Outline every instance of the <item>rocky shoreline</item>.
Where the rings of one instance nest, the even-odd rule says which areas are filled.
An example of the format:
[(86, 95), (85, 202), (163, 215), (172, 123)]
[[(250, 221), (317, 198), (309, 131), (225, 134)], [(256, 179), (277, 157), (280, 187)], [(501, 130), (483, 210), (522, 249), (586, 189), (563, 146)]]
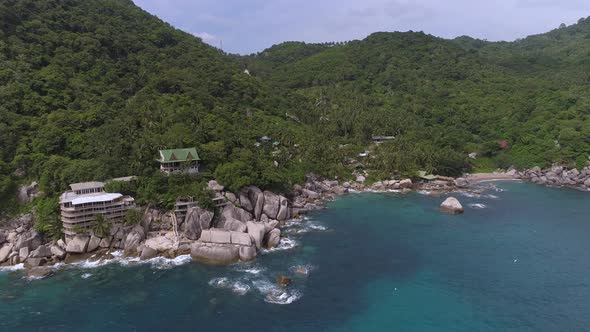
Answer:
[[(29, 277), (43, 277), (52, 274), (55, 269), (49, 267), (87, 260), (99, 261), (113, 259), (113, 252), (122, 252), (125, 257), (134, 257), (141, 261), (158, 257), (171, 259), (188, 254), (193, 260), (208, 264), (224, 265), (254, 260), (263, 248), (274, 248), (288, 235), (281, 231), (286, 222), (292, 220), (296, 222), (307, 212), (324, 208), (324, 203), (333, 200), (338, 196), (350, 193), (375, 192), (396, 192), (404, 194), (416, 190), (436, 196), (459, 190), (470, 191), (470, 183), (488, 180), (523, 179), (540, 184), (573, 187), (586, 190), (590, 189), (590, 165), (581, 170), (568, 170), (562, 166), (556, 166), (546, 170), (535, 168), (521, 172), (510, 170), (506, 172), (475, 175), (468, 175), (464, 178), (438, 177), (434, 180), (415, 183), (410, 179), (394, 179), (366, 184), (364, 177), (359, 176), (356, 181), (343, 182), (326, 180), (310, 175), (304, 185), (295, 185), (291, 194), (283, 196), (251, 186), (245, 187), (237, 193), (225, 192), (223, 186), (214, 181), (209, 182), (209, 189), (214, 190), (217, 197), (224, 197), (228, 203), (215, 213), (196, 206), (190, 207), (184, 220), (176, 222), (173, 212), (165, 212), (146, 207), (139, 225), (114, 225), (107, 235), (99, 236), (95, 234), (68, 236), (56, 241), (48, 240), (34, 230), (34, 213), (29, 213), (11, 221), (5, 229), (0, 230), (0, 266), (24, 266)], [(459, 202), (447, 200), (441, 204), (441, 211), (455, 214), (463, 211)]]

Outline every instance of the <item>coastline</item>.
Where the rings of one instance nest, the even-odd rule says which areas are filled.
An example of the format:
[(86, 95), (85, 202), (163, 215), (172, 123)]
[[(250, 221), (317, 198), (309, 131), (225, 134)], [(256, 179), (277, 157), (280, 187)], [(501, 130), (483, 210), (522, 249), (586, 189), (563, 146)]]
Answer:
[[(192, 219), (187, 218), (183, 225), (184, 230), (179, 237), (178, 233), (173, 237), (173, 229), (159, 228), (171, 212), (162, 212), (151, 209), (146, 210), (149, 221), (145, 224), (145, 218), (139, 225), (127, 227), (118, 226), (121, 232), (118, 246), (102, 247), (83, 253), (72, 253), (66, 250), (67, 245), (62, 241), (51, 241), (30, 245), (31, 255), (19, 258), (22, 239), (34, 232), (31, 227), (35, 218), (31, 215), (22, 216), (16, 224), (21, 224), (16, 230), (18, 237), (6, 242), (8, 246), (14, 247), (7, 261), (0, 266), (0, 271), (8, 271), (25, 269), (32, 274), (31, 278), (42, 278), (65, 266), (86, 266), (94, 267), (121, 261), (123, 265), (153, 263), (175, 266), (179, 259), (184, 263), (192, 261), (225, 265), (254, 260), (257, 253), (272, 252), (289, 240), (288, 225), (303, 224), (306, 214), (312, 211), (326, 208), (325, 203), (350, 193), (394, 193), (405, 194), (413, 191), (433, 197), (437, 197), (454, 192), (465, 192), (477, 194), (482, 190), (475, 185), (482, 182), (499, 181), (529, 181), (533, 183), (540, 184), (523, 176), (524, 173), (511, 170), (506, 172), (477, 173), (467, 174), (459, 178), (439, 177), (435, 180), (414, 182), (410, 179), (393, 179), (366, 184), (363, 178), (358, 181), (343, 182), (326, 180), (310, 176), (304, 185), (295, 185), (292, 192), (285, 197), (250, 186), (237, 193), (218, 191), (222, 195), (233, 195), (232, 204), (220, 211), (221, 225), (218, 220), (211, 224), (211, 228), (204, 228), (198, 232), (199, 236), (188, 238), (186, 228), (193, 230), (205, 213), (198, 208), (192, 211)], [(224, 233), (248, 236), (253, 240), (244, 242), (218, 242), (211, 237)], [(36, 265), (27, 263), (40, 246), (44, 246), (43, 251), (50, 248), (52, 253), (45, 256), (43, 263)], [(235, 254), (231, 260), (216, 262), (217, 257), (227, 254), (229, 248), (232, 253), (244, 249), (249, 249), (245, 256)], [(140, 226), (145, 227), (144, 235), (138, 240), (131, 241), (132, 245), (128, 246), (129, 238), (137, 238)], [(254, 232), (247, 228), (263, 227), (265, 235), (259, 234), (256, 241)], [(283, 206), (288, 208), (288, 213), (278, 220), (279, 210)], [(276, 209), (274, 219), (268, 218), (264, 211)], [(60, 257), (55, 256), (54, 247), (60, 247), (64, 254)], [(150, 231), (151, 224), (156, 222), (158, 231)], [(260, 197), (267, 197), (267, 205), (259, 202)], [(253, 211), (258, 204), (263, 204), (257, 212)], [(201, 233), (207, 233), (210, 238), (204, 239)], [(272, 230), (273, 236), (269, 246), (269, 239)], [(150, 246), (154, 243), (163, 247)], [(37, 257), (32, 261), (41, 262)]]

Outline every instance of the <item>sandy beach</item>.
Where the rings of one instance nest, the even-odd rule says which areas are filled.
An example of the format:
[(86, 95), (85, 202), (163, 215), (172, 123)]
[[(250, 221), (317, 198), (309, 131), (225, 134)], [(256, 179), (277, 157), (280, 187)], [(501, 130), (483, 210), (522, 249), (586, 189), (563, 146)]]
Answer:
[(494, 180), (510, 180), (519, 179), (513, 175), (509, 174), (505, 172), (493, 172), (491, 173), (480, 173), (468, 174), (464, 177), (469, 181), (472, 182), (476, 182)]

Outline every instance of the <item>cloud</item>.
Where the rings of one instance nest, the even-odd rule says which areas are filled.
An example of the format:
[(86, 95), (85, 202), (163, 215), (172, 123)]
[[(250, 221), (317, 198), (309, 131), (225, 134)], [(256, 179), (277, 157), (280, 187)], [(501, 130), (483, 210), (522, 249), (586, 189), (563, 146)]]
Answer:
[(204, 42), (210, 45), (218, 47), (219, 46), (218, 44), (220, 39), (214, 35), (207, 32), (195, 32), (191, 33), (191, 34), (197, 37), (198, 37)]

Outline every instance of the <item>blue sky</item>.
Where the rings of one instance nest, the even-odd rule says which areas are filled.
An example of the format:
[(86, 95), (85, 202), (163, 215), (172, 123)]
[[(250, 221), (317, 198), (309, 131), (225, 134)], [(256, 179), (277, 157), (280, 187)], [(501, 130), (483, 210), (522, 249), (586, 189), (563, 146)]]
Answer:
[(260, 51), (280, 42), (293, 40), (309, 42), (342, 41), (363, 38), (375, 31), (422, 31), (437, 36), (448, 38), (464, 35), (491, 40), (512, 40), (533, 34), (542, 33), (557, 27), (562, 23), (572, 24), (582, 17), (590, 16), (590, 0), (412, 0), (209, 0), (134, 0), (135, 4), (182, 30), (198, 36), (208, 43), (232, 53), (247, 54)]

